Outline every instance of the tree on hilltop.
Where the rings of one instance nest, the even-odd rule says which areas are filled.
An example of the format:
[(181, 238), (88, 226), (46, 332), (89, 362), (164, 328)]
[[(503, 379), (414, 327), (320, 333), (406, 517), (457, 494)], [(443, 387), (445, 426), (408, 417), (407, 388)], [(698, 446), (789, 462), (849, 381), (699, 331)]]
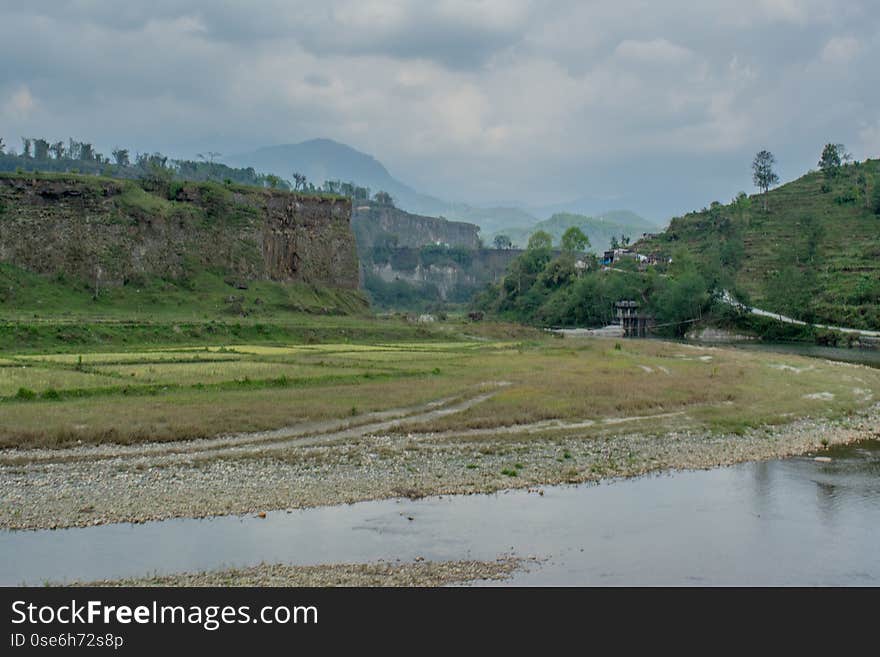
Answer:
[(752, 163), (753, 175), (753, 180), (755, 184), (763, 193), (763, 207), (764, 211), (768, 211), (768, 200), (767, 196), (770, 188), (779, 182), (779, 178), (773, 169), (776, 162), (774, 155), (770, 152), (766, 150), (761, 150), (756, 155)]
[(503, 249), (510, 249), (512, 246), (512, 242), (508, 235), (499, 234), (501, 235), (496, 235), (493, 241), (495, 248), (500, 250)]
[(53, 154), (56, 160), (60, 160), (64, 159), (66, 153), (64, 143), (63, 141), (57, 141), (52, 144), (49, 149)]
[(827, 143), (824, 147), (818, 163), (819, 169), (824, 173), (827, 178), (834, 178), (840, 171), (841, 166), (851, 160), (852, 156), (846, 150), (844, 144), (837, 144)]
[(112, 155), (116, 164), (121, 167), (128, 167), (130, 164), (130, 158), (128, 149), (120, 148), (116, 148), (112, 151)]
[(378, 191), (374, 196), (375, 202), (381, 205), (388, 206), (392, 206), (394, 205), (392, 196), (388, 193), (384, 191)]

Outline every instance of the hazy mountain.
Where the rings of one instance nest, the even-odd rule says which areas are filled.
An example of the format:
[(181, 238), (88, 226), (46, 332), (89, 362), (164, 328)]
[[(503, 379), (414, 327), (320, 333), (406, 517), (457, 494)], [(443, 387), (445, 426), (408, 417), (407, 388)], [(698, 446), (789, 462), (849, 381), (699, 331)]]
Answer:
[[(638, 207), (637, 199), (629, 197), (619, 197), (611, 199), (605, 199), (588, 196), (582, 196), (567, 202), (545, 206), (530, 208), (530, 212), (538, 217), (550, 217), (556, 214), (566, 213), (592, 217), (602, 217), (609, 218), (613, 215), (622, 212), (619, 208), (626, 207)], [(640, 222), (647, 222), (652, 228), (656, 228), (665, 222), (658, 222), (652, 219), (631, 213), (638, 218)]]
[(449, 202), (417, 191), (392, 176), (380, 161), (370, 155), (333, 140), (321, 138), (298, 143), (264, 147), (252, 152), (225, 158), (228, 164), (241, 167), (252, 167), (261, 172), (272, 173), (290, 180), (294, 172), (304, 173), (309, 181), (318, 185), (329, 179), (355, 182), (359, 185), (368, 187), (374, 192), (382, 190), (391, 194), (397, 206), (411, 213), (470, 222), (479, 225), (485, 234), (504, 226), (523, 226), (536, 222), (536, 217), (522, 209), (507, 207), (480, 208), (464, 203)]
[(656, 230), (656, 226), (639, 215), (627, 210), (614, 210), (595, 217), (571, 213), (557, 213), (546, 220), (538, 222), (528, 227), (510, 227), (500, 230), (489, 236), (487, 242), (491, 242), (497, 234), (504, 234), (510, 238), (514, 246), (524, 248), (527, 244), (530, 236), (541, 229), (553, 237), (554, 244), (558, 245), (564, 232), (573, 225), (579, 227), (590, 240), (592, 251), (599, 252), (608, 248), (612, 237), (626, 236), (635, 241), (644, 233), (649, 233)]
[[(657, 228), (652, 223), (631, 213), (628, 218), (607, 205), (611, 202), (589, 197), (582, 197), (567, 203), (525, 210), (519, 207), (479, 207), (460, 202), (452, 202), (419, 192), (396, 178), (374, 157), (331, 139), (321, 138), (298, 143), (264, 147), (252, 152), (225, 158), (228, 164), (239, 167), (252, 167), (260, 172), (274, 174), (289, 180), (294, 172), (303, 173), (311, 183), (319, 185), (326, 180), (340, 180), (368, 187), (374, 192), (385, 191), (391, 194), (397, 206), (411, 213), (473, 223), (480, 226), (483, 236), (504, 232), (525, 236), (525, 241), (540, 217), (546, 217), (563, 212), (592, 216), (599, 220), (619, 223), (626, 230), (626, 234), (636, 235)], [(600, 225), (593, 230), (597, 238), (618, 227)]]

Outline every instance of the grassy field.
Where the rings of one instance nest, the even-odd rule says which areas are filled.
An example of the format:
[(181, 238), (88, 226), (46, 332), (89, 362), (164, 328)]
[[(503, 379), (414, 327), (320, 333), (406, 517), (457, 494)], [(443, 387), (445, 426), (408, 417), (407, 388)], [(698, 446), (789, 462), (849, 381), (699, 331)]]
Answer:
[(702, 348), (654, 341), (564, 340), (527, 333), (518, 339), (498, 339), (513, 328), (453, 324), (428, 330), (422, 339), (386, 340), (322, 343), (230, 343), (223, 345), (140, 346), (131, 350), (77, 350), (67, 345), (59, 353), (5, 350), (0, 361), (0, 447), (63, 446), (82, 443), (130, 443), (202, 438), (228, 433), (267, 430), (310, 421), (357, 418), (376, 411), (422, 405), (443, 398), (468, 398), (490, 389), (493, 396), (458, 413), (400, 424), (399, 431), (422, 433), (430, 431), (460, 432), (464, 440), (487, 429), (545, 422), (582, 423), (578, 431), (585, 435), (632, 428), (642, 417), (645, 426), (684, 426), (736, 433), (752, 426), (781, 423), (800, 417), (835, 417), (865, 407), (880, 396), (880, 371), (788, 355)]

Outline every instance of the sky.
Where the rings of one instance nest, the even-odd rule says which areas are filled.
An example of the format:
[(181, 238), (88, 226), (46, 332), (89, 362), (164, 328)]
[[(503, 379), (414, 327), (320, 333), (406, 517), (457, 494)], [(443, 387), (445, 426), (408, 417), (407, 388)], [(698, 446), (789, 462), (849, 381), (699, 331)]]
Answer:
[(21, 148), (20, 136), (74, 137), (95, 143), (106, 154), (116, 146), (191, 158), (201, 152), (239, 153), (266, 146), (326, 136), (373, 155), (396, 177), (425, 193), (472, 203), (552, 204), (584, 196), (612, 200), (659, 220), (752, 189), (750, 163), (755, 152), (766, 147), (775, 154), (783, 181), (815, 167), (824, 142), (844, 143), (857, 159), (880, 156), (880, 5), (876, 0), (617, 0), (613, 2), (500, 0), (324, 0), (320, 2), (203, 0), (0, 0), (0, 134), (10, 146)]

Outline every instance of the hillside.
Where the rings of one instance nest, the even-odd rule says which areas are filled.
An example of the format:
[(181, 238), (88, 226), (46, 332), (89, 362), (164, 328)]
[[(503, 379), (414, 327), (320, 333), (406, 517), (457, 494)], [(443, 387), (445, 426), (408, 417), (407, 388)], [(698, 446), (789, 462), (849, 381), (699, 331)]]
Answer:
[(547, 232), (553, 237), (554, 244), (558, 244), (565, 230), (573, 226), (580, 228), (588, 236), (593, 252), (600, 252), (608, 248), (612, 237), (625, 235), (634, 241), (644, 233), (657, 230), (655, 225), (632, 212), (618, 209), (596, 217), (567, 213), (558, 213), (529, 227), (513, 227), (500, 230), (488, 238), (487, 243), (491, 243), (495, 236), (503, 234), (509, 237), (515, 247), (524, 248), (532, 234), (540, 230)]
[(160, 308), (190, 315), (269, 315), (274, 312), (299, 311), (343, 313), (365, 309), (358, 287), (358, 264), (350, 221), (351, 201), (339, 197), (311, 196), (249, 186), (170, 182), (155, 189), (150, 183), (70, 174), (4, 174), (0, 176), (0, 314), (8, 318), (35, 313), (45, 314), (95, 312), (126, 315), (135, 308), (147, 312)]
[(813, 172), (770, 191), (767, 197), (768, 210), (764, 212), (762, 196), (742, 196), (728, 205), (714, 204), (710, 207), (672, 220), (667, 230), (656, 238), (639, 242), (635, 248), (642, 253), (655, 252), (671, 256), (684, 251), (690, 253), (707, 270), (714, 271), (721, 284), (732, 287), (740, 298), (762, 308), (808, 321), (870, 329), (880, 328), (880, 218), (878, 204), (880, 192), (880, 160), (868, 160), (842, 167), (837, 176), (827, 179), (823, 173)]

